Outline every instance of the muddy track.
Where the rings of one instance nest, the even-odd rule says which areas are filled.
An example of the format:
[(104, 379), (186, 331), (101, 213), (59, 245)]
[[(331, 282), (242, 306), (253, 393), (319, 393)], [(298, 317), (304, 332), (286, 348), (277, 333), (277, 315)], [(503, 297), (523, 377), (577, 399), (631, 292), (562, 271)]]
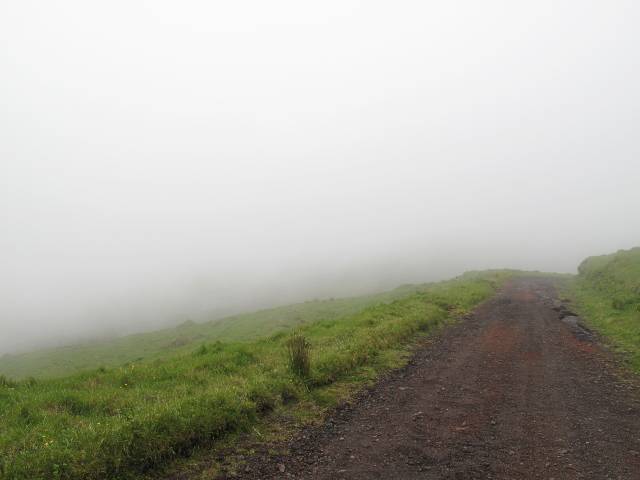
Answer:
[(610, 354), (557, 302), (551, 281), (542, 279), (517, 279), (508, 284), (497, 296), (477, 308), (473, 314), (444, 332), (417, 352), (408, 366), (383, 380), (352, 403), (336, 411), (324, 426), (306, 429), (287, 445), (289, 452), (287, 456), (257, 455), (250, 460), (240, 478), (255, 479), (554, 479), (640, 479), (640, 406), (637, 382), (621, 378)]

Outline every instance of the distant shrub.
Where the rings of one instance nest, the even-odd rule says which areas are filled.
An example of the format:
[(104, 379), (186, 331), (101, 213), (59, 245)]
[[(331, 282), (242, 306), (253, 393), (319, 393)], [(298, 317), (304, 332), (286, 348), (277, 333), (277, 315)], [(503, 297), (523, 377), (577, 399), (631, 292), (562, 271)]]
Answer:
[(290, 370), (296, 375), (302, 378), (308, 378), (310, 373), (310, 345), (306, 338), (301, 334), (297, 333), (293, 333), (286, 343), (287, 347), (289, 366)]
[(17, 382), (14, 381), (10, 379), (3, 375), (0, 375), (0, 387), (14, 388), (17, 386)]

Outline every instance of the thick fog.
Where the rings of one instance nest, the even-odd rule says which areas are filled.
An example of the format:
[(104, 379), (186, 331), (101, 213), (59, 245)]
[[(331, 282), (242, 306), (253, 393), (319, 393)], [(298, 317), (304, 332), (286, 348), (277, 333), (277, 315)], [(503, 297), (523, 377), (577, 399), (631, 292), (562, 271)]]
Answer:
[(441, 279), (471, 269), (506, 267), (572, 272), (583, 257), (640, 244), (640, 5), (633, 1), (439, 2), (271, 1), (22, 1), (0, 3), (0, 353), (100, 336), (121, 334), (315, 297), (342, 296), (382, 290), (404, 283)]

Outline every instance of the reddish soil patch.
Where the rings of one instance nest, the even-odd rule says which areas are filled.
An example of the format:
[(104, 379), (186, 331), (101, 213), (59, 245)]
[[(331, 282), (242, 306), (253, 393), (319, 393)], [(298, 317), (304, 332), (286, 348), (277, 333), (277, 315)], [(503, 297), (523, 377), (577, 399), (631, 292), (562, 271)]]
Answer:
[(636, 382), (622, 380), (609, 354), (590, 339), (560, 320), (558, 312), (553, 309), (555, 294), (551, 281), (536, 278), (515, 280), (494, 298), (477, 308), (474, 314), (450, 328), (418, 350), (408, 366), (381, 381), (351, 404), (342, 406), (323, 426), (306, 429), (288, 444), (272, 446), (289, 450), (286, 456), (269, 455), (267, 446), (250, 459), (240, 477), (248, 479), (569, 479), (640, 479), (640, 404)]
[(500, 324), (491, 324), (482, 334), (479, 340), (480, 346), (490, 354), (500, 353), (501, 354), (505, 354), (514, 349), (519, 342), (519, 331), (511, 326)]

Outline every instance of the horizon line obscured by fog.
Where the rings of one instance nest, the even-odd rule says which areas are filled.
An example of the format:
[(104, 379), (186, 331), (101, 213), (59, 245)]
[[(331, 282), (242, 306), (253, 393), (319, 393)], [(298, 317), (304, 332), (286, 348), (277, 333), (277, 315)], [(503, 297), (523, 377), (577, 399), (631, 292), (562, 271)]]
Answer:
[(64, 0), (3, 2), (0, 13), (0, 353), (109, 334), (124, 334), (234, 312), (319, 297), (354, 295), (453, 276), (466, 270), (504, 267), (572, 273), (584, 257), (639, 245), (640, 113), (640, 5), (632, 1), (448, 2), (222, 2), (116, 1), (102, 4)]

